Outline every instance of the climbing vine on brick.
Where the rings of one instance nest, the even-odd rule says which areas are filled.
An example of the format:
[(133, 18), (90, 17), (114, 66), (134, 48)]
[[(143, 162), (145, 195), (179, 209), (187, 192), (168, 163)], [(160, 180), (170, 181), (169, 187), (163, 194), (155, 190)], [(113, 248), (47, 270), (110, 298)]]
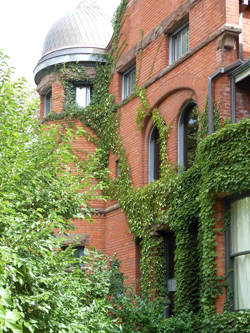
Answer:
[[(156, 225), (167, 225), (175, 234), (176, 243), (175, 262), (175, 275), (177, 283), (177, 290), (175, 296), (175, 310), (177, 314), (192, 311), (208, 316), (212, 315), (215, 310), (215, 299), (221, 290), (221, 281), (216, 272), (216, 255), (215, 250), (216, 240), (214, 203), (218, 193), (240, 193), (250, 188), (250, 120), (246, 119), (237, 124), (230, 124), (219, 117), (219, 104), (215, 105), (214, 111), (216, 133), (208, 136), (208, 106), (206, 102), (204, 111), (200, 116), (199, 142), (194, 163), (191, 168), (184, 172), (178, 174), (175, 167), (169, 163), (167, 155), (167, 140), (171, 133), (172, 123), (166, 124), (156, 107), (149, 113), (150, 105), (147, 99), (147, 92), (145, 88), (137, 86), (132, 95), (121, 104), (115, 104), (113, 96), (109, 94), (109, 85), (117, 58), (127, 45), (126, 41), (121, 41), (122, 35), (120, 29), (127, 16), (124, 13), (128, 0), (122, 0), (114, 20), (114, 29), (113, 46), (106, 60), (106, 64), (97, 65), (96, 72), (97, 78), (93, 80), (89, 78), (84, 67), (77, 64), (66, 65), (60, 69), (67, 94), (71, 91), (71, 81), (84, 81), (93, 84), (93, 92), (90, 105), (85, 108), (80, 108), (73, 102), (66, 103), (63, 112), (59, 114), (49, 114), (46, 119), (51, 120), (60, 120), (70, 123), (72, 119), (80, 119), (82, 123), (92, 129), (94, 135), (89, 135), (87, 139), (93, 141), (101, 150), (100, 168), (107, 168), (109, 152), (117, 156), (121, 172), (118, 178), (107, 177), (103, 179), (107, 185), (107, 195), (119, 202), (127, 218), (131, 233), (139, 239), (142, 247), (141, 254), (141, 267), (142, 277), (141, 286), (144, 297), (150, 297), (154, 294), (163, 296), (165, 292), (164, 283), (164, 262), (162, 254), (162, 237), (155, 237), (150, 234)], [(153, 123), (159, 129), (161, 162), (160, 169), (160, 179), (156, 180), (142, 188), (135, 188), (131, 180), (126, 152), (119, 132), (120, 116), (120, 107), (131, 99), (138, 99), (138, 104), (136, 120), (138, 127), (142, 130), (144, 118), (152, 115)], [(154, 64), (153, 62), (150, 71), (152, 71)]]

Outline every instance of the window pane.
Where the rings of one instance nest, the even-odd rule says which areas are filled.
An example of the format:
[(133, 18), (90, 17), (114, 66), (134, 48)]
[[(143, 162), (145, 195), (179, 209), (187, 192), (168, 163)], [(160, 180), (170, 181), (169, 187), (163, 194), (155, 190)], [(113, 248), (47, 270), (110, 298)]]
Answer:
[(171, 48), (172, 46), (172, 51), (173, 61), (177, 60), (179, 58), (189, 50), (189, 26), (186, 25), (185, 28), (180, 29), (172, 38), (172, 43)]
[(239, 256), (234, 258), (234, 308), (235, 310), (244, 309), (249, 309), (250, 307), (250, 254), (245, 255)]
[(131, 74), (131, 92), (132, 92), (134, 87), (136, 83), (136, 71), (135, 68)]
[(250, 250), (250, 197), (246, 197), (236, 201), (231, 204), (232, 213), (231, 216), (231, 221), (232, 225), (231, 229), (232, 235), (231, 233), (232, 244), (231, 248), (232, 254), (238, 253), (239, 252), (246, 251)]
[(84, 255), (84, 248), (82, 247), (77, 247), (74, 249), (74, 253), (73, 254), (75, 258), (79, 258)]
[(187, 28), (183, 30), (182, 37), (182, 56), (185, 53), (189, 50), (189, 33), (188, 26)]
[(76, 103), (81, 107), (85, 107), (89, 105), (90, 101), (90, 87), (76, 87)]
[(132, 66), (134, 67), (124, 73), (123, 78), (123, 98), (127, 97), (127, 96), (133, 92), (134, 87), (136, 83), (136, 67)]
[(193, 165), (195, 157), (197, 145), (198, 127), (199, 129), (198, 116), (197, 107), (194, 107), (189, 116), (187, 120), (187, 168), (189, 168)]
[(149, 183), (156, 179), (159, 179), (160, 175), (160, 147), (159, 136), (159, 132), (156, 126), (154, 126), (151, 133), (149, 141)]
[(51, 89), (46, 93), (45, 98), (45, 103), (44, 114), (45, 116), (49, 114), (51, 111), (51, 105), (52, 93)]

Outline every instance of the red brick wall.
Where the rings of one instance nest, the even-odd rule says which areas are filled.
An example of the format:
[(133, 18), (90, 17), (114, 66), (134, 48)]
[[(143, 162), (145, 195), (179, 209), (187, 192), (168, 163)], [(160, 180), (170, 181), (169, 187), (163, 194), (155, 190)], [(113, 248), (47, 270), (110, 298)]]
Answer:
[(52, 112), (57, 113), (62, 111), (64, 102), (65, 101), (64, 90), (61, 82), (56, 81), (52, 83), (52, 98), (51, 100)]
[[(136, 188), (146, 185), (148, 181), (148, 146), (149, 136), (153, 125), (150, 111), (157, 106), (166, 124), (172, 123), (173, 127), (168, 140), (168, 155), (171, 162), (177, 165), (178, 147), (178, 124), (179, 116), (184, 104), (191, 99), (197, 103), (199, 110), (203, 111), (208, 91), (208, 78), (214, 71), (231, 63), (237, 59), (237, 47), (231, 50), (227, 50), (222, 46), (218, 46), (218, 38), (213, 39), (207, 44), (202, 44), (201, 48), (192, 54), (193, 49), (226, 23), (238, 25), (239, 21), (239, 14), (238, 1), (226, 0), (203, 0), (199, 1), (185, 0), (160, 0), (156, 2), (151, 0), (136, 0), (130, 2), (127, 11), (128, 15), (121, 30), (120, 45), (124, 39), (128, 44), (122, 55), (129, 51), (133, 46), (140, 42), (140, 32), (142, 28), (144, 36), (181, 6), (180, 22), (176, 16), (168, 33), (170, 33), (185, 21), (185, 17), (181, 14), (190, 3), (194, 4), (186, 19), (189, 15), (190, 41), (190, 56), (177, 65), (173, 64), (169, 68), (169, 35), (162, 34), (155, 39), (153, 38), (141, 54), (135, 53), (137, 71), (141, 65), (138, 84), (143, 85), (149, 79), (155, 78), (147, 87), (147, 97), (150, 104), (149, 115), (143, 122), (144, 128), (140, 132), (136, 123), (136, 110), (139, 104), (139, 98), (135, 97), (121, 107), (121, 115), (120, 132), (127, 155), (133, 183)], [(121, 270), (124, 274), (129, 276), (129, 282), (135, 282), (140, 275), (139, 267), (140, 255), (140, 246), (133, 240), (124, 214), (118, 209), (103, 215), (94, 215), (94, 223), (90, 224), (85, 221), (75, 220), (79, 232), (90, 233), (90, 246), (94, 246), (111, 256), (116, 252), (118, 258), (121, 262)], [(220, 102), (220, 112), (223, 117), (230, 117), (230, 82), (227, 74), (216, 77), (215, 81), (215, 101)], [(52, 82), (52, 112), (58, 112), (62, 110), (64, 98), (63, 88), (59, 82)], [(238, 118), (250, 114), (248, 93), (242, 89), (237, 91)], [(224, 235), (218, 233), (217, 258), (218, 274), (225, 274)], [(114, 94), (116, 103), (122, 100), (122, 74), (115, 72), (110, 87), (110, 92)], [(244, 34), (244, 58), (248, 57), (249, 52), (250, 28), (249, 29), (250, 10), (245, 10), (243, 28), (248, 30)], [(81, 138), (73, 145), (75, 150), (85, 150), (92, 153), (96, 147), (92, 144)], [(116, 177), (116, 156), (109, 154), (109, 168), (112, 173), (110, 177)], [(111, 201), (105, 202), (95, 201), (91, 204), (96, 208), (110, 207), (117, 202)], [(223, 202), (219, 200), (215, 204), (216, 217), (223, 218)], [(224, 294), (217, 299), (217, 311), (221, 313), (225, 297)], [(41, 117), (43, 114), (43, 108), (44, 98), (41, 96)], [(224, 225), (222, 219), (216, 226)], [(76, 125), (82, 126), (79, 120)], [(159, 75), (164, 70), (165, 75)]]
[(250, 79), (248, 78), (240, 82), (236, 85), (236, 122), (240, 121), (243, 118), (250, 118), (250, 100), (249, 89)]
[(45, 100), (45, 96), (40, 96), (40, 117), (41, 119), (44, 115), (44, 108)]
[(136, 60), (137, 62), (137, 69), (141, 63), (141, 71), (139, 72), (139, 76), (138, 85), (141, 85), (160, 71), (168, 65), (168, 54), (167, 50), (168, 50), (169, 39), (164, 35), (158, 37), (156, 41), (155, 41), (138, 56)]
[(250, 10), (249, 5), (243, 13), (243, 28), (242, 26), (243, 32), (243, 56), (244, 60), (247, 60), (250, 56)]
[(111, 257), (116, 253), (117, 254), (116, 258), (121, 261), (120, 269), (128, 278), (127, 283), (131, 284), (136, 282), (138, 278), (138, 251), (136, 243), (132, 239), (132, 235), (129, 230), (124, 214), (119, 210), (114, 211), (107, 214), (105, 226), (105, 254)]
[(189, 15), (190, 37), (190, 49), (196, 45), (206, 38), (217, 29), (222, 26), (225, 22), (225, 15), (223, 1), (219, 0), (203, 0), (196, 6), (192, 10)]
[[(136, 56), (137, 70), (140, 64), (139, 85), (143, 85), (148, 79), (157, 75), (164, 69), (166, 74), (158, 77), (147, 88), (147, 97), (150, 104), (149, 115), (143, 122), (144, 128), (139, 132), (135, 121), (136, 117), (136, 110), (139, 104), (138, 97), (134, 98), (121, 107), (121, 120), (120, 131), (127, 154), (133, 183), (135, 187), (146, 185), (148, 181), (148, 141), (153, 126), (150, 112), (156, 106), (167, 124), (172, 123), (173, 127), (168, 140), (168, 157), (172, 163), (177, 164), (178, 148), (178, 124), (179, 116), (184, 104), (190, 100), (195, 100), (201, 113), (204, 109), (208, 91), (208, 77), (219, 68), (227, 65), (237, 60), (237, 46), (230, 50), (225, 49), (222, 45), (218, 44), (218, 38), (214, 39), (171, 70), (166, 70), (169, 63), (169, 37), (163, 34), (146, 47), (141, 54)], [(197, 3), (189, 13), (190, 41), (190, 50), (196, 46), (225, 24), (239, 24), (239, 10), (238, 3), (226, 0), (204, 0)], [(129, 51), (132, 46), (140, 42), (139, 29), (143, 29), (144, 36), (180, 5), (186, 1), (167, 1), (157, 1), (157, 6), (151, 1), (137, 0), (131, 2), (132, 4), (127, 11), (130, 15), (126, 19), (122, 31), (122, 38), (127, 41), (128, 45), (123, 54)], [(230, 81), (227, 74), (219, 76), (214, 80), (215, 86), (215, 101), (220, 102), (220, 112), (222, 117), (230, 117)], [(218, 255), (217, 259), (218, 275), (225, 275), (224, 233), (219, 233), (217, 237), (216, 251)], [(111, 90), (117, 101), (121, 101), (122, 79), (122, 74), (115, 73)], [(217, 222), (216, 227), (222, 227), (224, 214), (223, 201), (219, 199), (215, 206), (216, 218), (222, 218), (221, 222)], [(222, 312), (225, 299), (225, 293), (216, 300), (217, 311)], [(110, 156), (110, 168), (115, 171), (115, 157)], [(156, 57), (156, 51), (162, 37), (162, 42)], [(150, 72), (152, 65), (154, 69)], [(178, 22), (174, 22), (177, 27)]]

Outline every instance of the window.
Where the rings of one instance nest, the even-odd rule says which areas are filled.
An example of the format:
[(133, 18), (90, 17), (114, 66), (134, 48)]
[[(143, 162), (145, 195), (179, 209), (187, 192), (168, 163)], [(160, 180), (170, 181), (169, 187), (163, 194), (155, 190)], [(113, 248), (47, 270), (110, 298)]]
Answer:
[(174, 234), (173, 232), (169, 232), (165, 234), (164, 233), (163, 238), (164, 257), (165, 265), (165, 269), (166, 267), (164, 278), (165, 285), (168, 292), (168, 295), (170, 303), (169, 304), (166, 308), (164, 312), (164, 317), (169, 317), (174, 314), (173, 313), (174, 305), (174, 294), (176, 290), (176, 280), (174, 276), (174, 255), (176, 246), (175, 243), (175, 239)]
[(136, 66), (134, 65), (125, 72), (124, 71), (123, 77), (122, 88), (123, 86), (122, 93), (122, 98), (124, 98), (131, 94), (136, 83)]
[(120, 261), (114, 258), (112, 258), (109, 264), (111, 273), (110, 278), (110, 288), (109, 295), (113, 295), (120, 296), (123, 294), (124, 290), (124, 277), (123, 273), (119, 271), (120, 267)]
[(47, 116), (51, 111), (51, 103), (52, 95), (52, 91), (53, 90), (49, 89), (46, 94), (45, 96), (44, 103), (44, 116)]
[(242, 197), (242, 196), (230, 201), (231, 215), (231, 220), (230, 227), (227, 232), (227, 256), (228, 260), (227, 263), (228, 269), (233, 268), (233, 272), (230, 275), (230, 283), (233, 290), (233, 297), (232, 301), (233, 309), (236, 310), (250, 309), (250, 241), (249, 243), (250, 235), (250, 193), (248, 196)]
[(87, 86), (75, 86), (75, 100), (78, 106), (83, 108), (88, 106), (90, 102), (91, 94), (91, 87)]
[(151, 132), (149, 140), (149, 159), (148, 163), (149, 169), (149, 174), (148, 181), (149, 183), (153, 181), (154, 180), (159, 179), (160, 175), (160, 147), (159, 136), (159, 132), (156, 126), (154, 126)]
[[(72, 262), (70, 262), (67, 266), (66, 272), (67, 271), (72, 271), (72, 269), (78, 266), (79, 268), (79, 263), (77, 262), (73, 262), (74, 258), (80, 259), (83, 255), (84, 257), (84, 247), (82, 246), (77, 246), (73, 248), (73, 252), (71, 256), (72, 258)], [(64, 250), (65, 250), (68, 248), (66, 247), (61, 248)], [(85, 265), (81, 264), (80, 265), (81, 268)]]
[(68, 81), (65, 88), (66, 92), (66, 108), (68, 108), (75, 103), (79, 107), (83, 108), (87, 107), (90, 103), (92, 91), (92, 86), (87, 84), (83, 82)]
[(170, 38), (170, 64), (178, 59), (189, 50), (189, 27), (188, 23), (187, 23), (183, 25), (172, 34)]
[(116, 176), (118, 177), (120, 175), (121, 171), (118, 159), (116, 162)]
[(198, 112), (196, 103), (194, 101), (190, 101), (184, 108), (180, 116), (178, 126), (178, 164), (185, 169), (187, 169), (191, 167), (194, 161), (197, 145), (197, 138), (199, 125), (198, 122)]

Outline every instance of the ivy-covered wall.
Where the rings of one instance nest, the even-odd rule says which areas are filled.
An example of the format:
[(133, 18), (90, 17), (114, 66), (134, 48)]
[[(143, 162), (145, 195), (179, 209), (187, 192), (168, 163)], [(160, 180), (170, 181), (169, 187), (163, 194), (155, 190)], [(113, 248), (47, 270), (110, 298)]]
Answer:
[[(223, 200), (218, 198), (236, 193), (242, 193), (250, 188), (249, 161), (250, 142), (249, 137), (250, 119), (245, 119), (234, 125), (224, 118), (229, 115), (227, 109), (222, 110), (219, 104), (214, 104), (215, 133), (208, 136), (207, 78), (224, 61), (225, 65), (236, 53), (225, 49), (218, 51), (215, 39), (174, 67), (161, 72), (162, 67), (167, 68), (166, 55), (162, 55), (170, 39), (164, 34), (144, 50), (143, 45), (144, 31), (139, 29), (130, 35), (128, 20), (134, 4), (126, 9), (128, 0), (122, 0), (114, 20), (114, 31), (113, 44), (105, 64), (98, 64), (96, 70), (96, 79), (92, 80), (86, 74), (84, 67), (77, 64), (69, 64), (54, 70), (61, 72), (61, 84), (68, 97), (72, 92), (71, 81), (91, 82), (93, 89), (90, 105), (84, 109), (77, 107), (73, 99), (68, 98), (61, 113), (50, 113), (46, 120), (61, 121), (71, 125), (76, 120), (91, 129), (93, 134), (86, 135), (87, 142), (93, 142), (101, 151), (99, 168), (109, 167), (113, 172), (104, 180), (107, 186), (103, 193), (110, 197), (107, 207), (115, 202), (119, 203), (123, 212), (108, 213), (106, 217), (106, 234), (111, 235), (112, 229), (118, 236), (129, 232), (119, 220), (126, 216), (130, 234), (127, 239), (128, 243), (118, 245), (131, 254), (133, 264), (128, 272), (137, 278), (138, 248), (135, 241), (132, 247), (131, 237), (141, 245), (140, 269), (141, 275), (140, 285), (144, 298), (166, 294), (164, 283), (165, 267), (162, 244), (164, 231), (168, 230), (174, 232), (176, 244), (175, 259), (175, 275), (177, 286), (175, 297), (175, 314), (193, 311), (209, 317), (216, 311), (222, 312), (224, 304), (217, 302), (225, 300), (225, 274), (218, 276), (225, 271), (218, 269), (225, 259), (217, 253), (219, 245), (224, 246), (224, 230), (216, 228), (224, 226)], [(184, 106), (191, 100), (195, 101), (199, 107), (199, 122), (198, 145), (193, 166), (184, 172), (177, 173), (177, 139), (178, 120)], [(135, 57), (137, 80), (133, 93), (121, 101), (122, 70), (126, 67), (116, 70), (120, 60), (134, 45), (130, 45), (129, 40), (137, 41), (139, 46)], [(160, 178), (147, 185), (148, 163), (148, 138), (153, 125), (158, 127), (160, 139)], [(220, 88), (229, 89), (229, 78), (218, 78)], [(116, 161), (121, 172), (119, 176), (116, 175)], [(216, 96), (219, 101), (222, 94), (217, 90)], [(109, 249), (116, 249), (115, 241)], [(108, 237), (107, 242), (112, 244), (112, 237)], [(199, 9), (198, 5), (193, 10), (197, 13)], [(155, 78), (154, 73), (163, 73)], [(72, 78), (72, 71), (78, 73)], [(218, 297), (224, 291), (223, 299)], [(216, 218), (222, 218), (219, 224)]]

